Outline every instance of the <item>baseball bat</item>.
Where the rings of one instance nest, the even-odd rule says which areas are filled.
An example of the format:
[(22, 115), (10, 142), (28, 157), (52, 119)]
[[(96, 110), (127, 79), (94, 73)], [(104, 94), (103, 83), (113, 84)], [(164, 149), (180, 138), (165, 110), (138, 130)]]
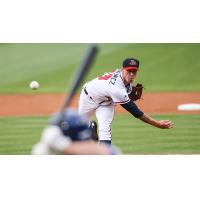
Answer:
[(63, 106), (61, 108), (59, 113), (59, 117), (57, 119), (57, 123), (55, 124), (59, 124), (61, 120), (66, 108), (69, 107), (70, 104), (77, 90), (84, 78), (90, 68), (91, 67), (94, 60), (97, 54), (98, 50), (97, 46), (95, 45), (91, 45), (88, 49), (85, 56), (82, 61), (80, 66), (76, 74), (75, 75), (74, 82), (73, 80), (72, 86), (70, 91), (66, 96), (64, 100)]
[(98, 50), (96, 45), (91, 45), (89, 49), (88, 49), (86, 54), (75, 76), (74, 80), (72, 84), (71, 91), (69, 93), (66, 97), (64, 101), (63, 108), (62, 106), (61, 111), (68, 107), (71, 102), (72, 98), (73, 100), (74, 95), (76, 92), (78, 88), (88, 71), (90, 67), (91, 67), (94, 60), (97, 54), (97, 52)]

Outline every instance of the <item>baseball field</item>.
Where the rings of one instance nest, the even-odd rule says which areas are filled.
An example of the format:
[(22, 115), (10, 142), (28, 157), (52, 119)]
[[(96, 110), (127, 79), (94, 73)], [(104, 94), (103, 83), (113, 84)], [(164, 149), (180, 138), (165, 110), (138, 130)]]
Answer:
[[(157, 119), (170, 119), (175, 123), (174, 128), (169, 130), (163, 130), (152, 127), (134, 118), (128, 113), (118, 106), (112, 128), (113, 144), (117, 146), (122, 150), (124, 154), (200, 154), (200, 111), (177, 111), (177, 105), (187, 103), (200, 103), (200, 63), (199, 59), (200, 51), (200, 44), (99, 44), (100, 52), (94, 65), (87, 76), (85, 81), (89, 80), (102, 74), (121, 67), (122, 60), (127, 57), (135, 57), (139, 59), (141, 63), (137, 79), (137, 82), (143, 83), (145, 87), (143, 99), (138, 102), (136, 102), (142, 110)], [(39, 139), (42, 130), (48, 122), (49, 117), (53, 112), (57, 111), (62, 104), (65, 92), (69, 91), (73, 76), (77, 69), (88, 46), (87, 44), (0, 44), (0, 133), (0, 154), (30, 154), (31, 148)], [(29, 87), (29, 83), (34, 80), (38, 81), (40, 85), (39, 89), (33, 91)], [(78, 92), (71, 107), (77, 108)]]

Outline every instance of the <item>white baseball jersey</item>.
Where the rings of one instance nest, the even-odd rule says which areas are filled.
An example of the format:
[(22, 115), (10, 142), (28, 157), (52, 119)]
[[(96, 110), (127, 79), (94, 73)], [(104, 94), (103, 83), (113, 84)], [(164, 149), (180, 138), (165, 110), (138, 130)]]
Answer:
[(79, 113), (88, 116), (86, 117), (91, 117), (95, 112), (98, 122), (98, 132), (99, 140), (111, 140), (111, 124), (113, 120), (114, 114), (115, 109), (114, 108), (116, 104), (124, 104), (130, 101), (128, 94), (132, 93), (131, 92), (132, 88), (130, 84), (126, 87), (125, 86), (122, 77), (121, 70), (117, 70), (110, 73), (107, 73), (102, 76), (92, 80), (84, 85), (80, 95), (79, 106)]
[(42, 134), (40, 141), (35, 145), (34, 146), (31, 153), (34, 155), (50, 155), (63, 154), (63, 152), (71, 143), (71, 139), (68, 137), (64, 136), (58, 126), (47, 126), (49, 127), (45, 128)]
[(117, 70), (112, 72), (104, 74), (104, 75), (93, 80), (85, 84), (84, 87), (86, 91), (91, 98), (95, 102), (101, 105), (109, 105), (113, 103), (116, 104), (121, 104), (128, 103), (130, 100), (128, 94), (130, 94), (132, 89), (131, 85), (129, 84), (126, 88), (122, 79), (121, 70)]

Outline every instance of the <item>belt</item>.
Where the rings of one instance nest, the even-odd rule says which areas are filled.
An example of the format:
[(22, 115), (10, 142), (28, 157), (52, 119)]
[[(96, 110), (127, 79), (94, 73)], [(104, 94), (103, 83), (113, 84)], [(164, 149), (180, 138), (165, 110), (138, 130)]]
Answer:
[[(89, 95), (86, 89), (87, 88), (84, 88), (84, 92), (87, 96), (88, 95), (89, 98), (95, 102), (93, 98), (90, 96)], [(107, 101), (104, 100), (103, 101), (99, 103), (99, 105)]]
[(92, 97), (90, 96), (89, 95), (86, 89), (87, 88), (84, 88), (84, 92), (87, 96), (88, 95), (89, 98), (94, 101)]
[(88, 93), (85, 87), (84, 90), (84, 91), (87, 96), (88, 94)]

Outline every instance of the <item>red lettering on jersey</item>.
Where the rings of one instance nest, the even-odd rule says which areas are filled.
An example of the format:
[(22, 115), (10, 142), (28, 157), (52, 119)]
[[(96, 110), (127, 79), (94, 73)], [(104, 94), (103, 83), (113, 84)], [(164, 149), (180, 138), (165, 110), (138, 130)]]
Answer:
[(112, 77), (113, 73), (114, 72), (107, 74), (106, 74), (98, 78), (100, 80), (107, 80)]

